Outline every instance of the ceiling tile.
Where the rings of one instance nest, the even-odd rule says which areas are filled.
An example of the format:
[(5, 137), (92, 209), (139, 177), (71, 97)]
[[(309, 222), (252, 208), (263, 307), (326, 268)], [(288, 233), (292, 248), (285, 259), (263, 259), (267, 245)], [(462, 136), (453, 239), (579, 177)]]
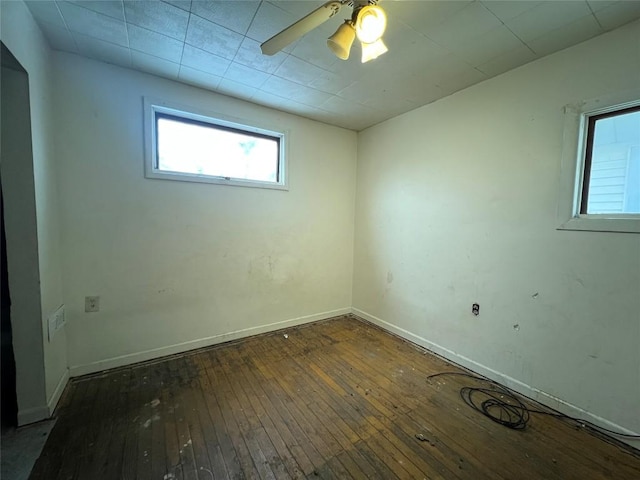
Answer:
[[(250, 38), (260, 43), (264, 42), (299, 19), (299, 18), (267, 2), (263, 2), (260, 6), (246, 34)], [(282, 50), (289, 53), (295, 45), (295, 40), (292, 44)]]
[(89, 1), (85, 0), (81, 1), (71, 0), (68, 2), (76, 5), (116, 19), (124, 22), (124, 6), (122, 0), (111, 1), (101, 0), (93, 0)]
[(253, 101), (262, 105), (277, 109), (282, 109), (285, 104), (287, 103), (287, 99), (277, 95), (267, 92), (263, 90), (257, 90), (252, 97)]
[(191, 8), (191, 12), (210, 21), (244, 35), (247, 31), (260, 5), (260, 1), (195, 1)]
[[(203, 2), (203, 0), (196, 0), (193, 2), (190, 0), (161, 0), (164, 2), (188, 12), (191, 10), (192, 3), (201, 2)], [(129, 0), (124, 0), (127, 1), (131, 1)]]
[(65, 2), (59, 2), (59, 7), (66, 23), (69, 29), (74, 32), (108, 42), (123, 46), (128, 46), (127, 32), (125, 23), (116, 19), (76, 5)]
[(236, 54), (234, 61), (267, 73), (274, 73), (277, 69), (288, 56), (285, 52), (279, 52), (272, 56), (263, 55), (260, 49), (260, 45), (257, 41), (247, 38), (245, 38), (242, 43)]
[(588, 0), (587, 2), (593, 12), (596, 12), (612, 5), (620, 2), (620, 0)]
[[(446, 49), (421, 33), (402, 23), (390, 20), (383, 40), (390, 50), (382, 57), (386, 60), (390, 58), (406, 63), (420, 62), (422, 60), (427, 59), (447, 53)], [(407, 57), (412, 60), (407, 62)]]
[[(300, 19), (307, 15), (324, 4), (327, 0), (288, 0), (284, 1), (271, 1), (267, 2), (287, 12), (296, 19)], [(346, 10), (343, 10), (338, 14), (342, 15)]]
[(131, 58), (129, 49), (125, 47), (97, 39), (93, 37), (74, 32), (73, 36), (78, 47), (79, 53), (85, 56), (113, 64), (127, 67), (131, 67)]
[(132, 24), (127, 25), (128, 30), (130, 47), (135, 50), (151, 55), (165, 59), (175, 63), (179, 63), (182, 57), (183, 43), (173, 38), (161, 34)]
[[(300, 1), (292, 0), (286, 0), (284, 1), (271, 1), (270, 3), (290, 15), (296, 21), (300, 20), (325, 4), (327, 0), (304, 0)], [(344, 20), (351, 17), (352, 13), (352, 8), (348, 6), (344, 6), (338, 13), (316, 28), (315, 30), (328, 37), (335, 31)]]
[(409, 103), (416, 107), (432, 101), (445, 95), (442, 89), (434, 84), (433, 80), (428, 78), (423, 74), (414, 74), (407, 76), (402, 84), (392, 85), (376, 97), (368, 99), (366, 103), (383, 110), (394, 111), (396, 110), (392, 103), (395, 99), (399, 103)]
[(449, 77), (442, 79), (436, 84), (446, 96), (456, 92), (487, 79), (488, 77), (485, 73), (475, 68), (470, 67)]
[(469, 41), (502, 25), (501, 21), (497, 18), (480, 3), (474, 2), (456, 13), (456, 15), (450, 18), (441, 24), (431, 27), (424, 32), (430, 39), (447, 48)]
[(303, 60), (293, 56), (288, 56), (282, 63), (279, 68), (275, 71), (274, 75), (305, 85), (317, 78), (324, 70)]
[(250, 100), (255, 93), (257, 92), (257, 88), (238, 82), (232, 80), (228, 78), (223, 78), (220, 82), (216, 89), (220, 93), (247, 100)]
[[(326, 46), (326, 40), (352, 11), (349, 7), (273, 56), (261, 55), (260, 44), (323, 4), (325, 0), (292, 1), (288, 0), (193, 0), (29, 1), (28, 6), (52, 48), (72, 52), (168, 78), (177, 78), (182, 82), (305, 116), (336, 125), (357, 130), (433, 101), (461, 89), (640, 17), (640, 0), (543, 0), (461, 0), (385, 1), (382, 5), (389, 17), (384, 39), (390, 51), (378, 59), (364, 64), (360, 63), (361, 48), (357, 40), (347, 61), (338, 60)], [(241, 38), (246, 31), (252, 38)]]
[(243, 36), (233, 31), (192, 14), (190, 19), (186, 37), (186, 43), (194, 46), (227, 59), (233, 59), (243, 40)]
[(336, 94), (353, 83), (354, 79), (333, 73), (329, 71), (323, 71), (307, 85), (313, 88), (331, 94)]
[(291, 100), (285, 102), (283, 107), (287, 111), (297, 115), (309, 118), (313, 118), (317, 112), (320, 112), (316, 107), (305, 104)]
[(389, 18), (401, 21), (416, 31), (425, 34), (433, 27), (443, 23), (465, 7), (472, 3), (471, 0), (449, 1), (401, 1), (389, 2), (382, 5)]
[(458, 75), (463, 75), (474, 67), (453, 54), (449, 54), (444, 56), (433, 59), (431, 63), (431, 68), (425, 69), (423, 75), (430, 80), (437, 84)]
[(77, 48), (74, 40), (70, 32), (66, 28), (62, 28), (57, 24), (47, 22), (39, 21), (38, 24), (51, 48), (55, 50), (65, 51), (75, 53), (77, 53)]
[(172, 79), (177, 79), (180, 66), (179, 64), (141, 52), (133, 51), (131, 53), (132, 66), (140, 70), (153, 74)]
[(399, 91), (393, 92), (388, 91), (366, 101), (365, 106), (384, 112), (391, 116), (395, 116), (406, 112), (416, 108), (416, 105), (412, 102), (405, 100), (403, 93)]
[(539, 38), (528, 43), (529, 47), (539, 56), (544, 56), (584, 41), (597, 35), (603, 33), (603, 30), (592, 15), (588, 15), (559, 29), (547, 33)]
[(316, 29), (300, 39), (292, 50), (291, 55), (304, 60), (312, 64), (322, 68), (327, 68), (339, 61), (340, 61), (327, 46), (327, 34)]
[(125, 4), (125, 14), (127, 22), (149, 29), (180, 40), (184, 40), (186, 33), (189, 17), (189, 13), (170, 4), (158, 1), (127, 1)]
[(252, 69), (249, 67), (234, 62), (230, 65), (223, 78), (251, 87), (258, 88), (263, 85), (265, 81), (269, 78), (269, 74)]
[(520, 0), (516, 1), (512, 0), (483, 0), (482, 4), (498, 18), (504, 22), (518, 16), (542, 3), (541, 1)]
[(359, 103), (343, 97), (331, 96), (326, 101), (319, 105), (319, 108), (326, 111), (339, 113), (344, 111), (350, 106), (354, 110), (366, 110), (368, 114), (372, 110), (371, 107), (364, 107)]
[(181, 64), (208, 73), (219, 76), (223, 76), (231, 62), (228, 60), (192, 46), (185, 44)]
[(271, 76), (263, 85), (260, 90), (280, 96), (292, 100), (310, 105), (317, 105), (327, 100), (331, 95), (279, 77)]
[(525, 64), (537, 58), (530, 48), (524, 45), (491, 60), (484, 64), (476, 68), (486, 74), (488, 78), (495, 76)]
[(597, 11), (595, 14), (596, 18), (605, 30), (610, 30), (616, 28), (640, 17), (640, 1), (620, 1), (607, 7)]
[(386, 82), (376, 77), (368, 76), (354, 82), (347, 87), (340, 91), (337, 95), (342, 98), (358, 103), (363, 103), (381, 93), (385, 91), (386, 86)]
[(217, 87), (221, 79), (221, 77), (182, 65), (180, 68), (178, 76), (181, 81), (200, 87), (213, 90)]
[(26, 1), (25, 3), (29, 9), (32, 15), (37, 22), (43, 21), (61, 27), (66, 27), (62, 16), (55, 2), (51, 1), (44, 2), (42, 1)]
[(506, 22), (507, 27), (525, 43), (540, 37), (546, 33), (552, 31), (580, 18), (592, 13), (585, 1), (579, 0), (544, 2), (537, 6)]
[(454, 54), (471, 65), (475, 66), (483, 64), (496, 57), (523, 45), (523, 43), (508, 29), (503, 25), (476, 38), (471, 41), (463, 43), (451, 49)]

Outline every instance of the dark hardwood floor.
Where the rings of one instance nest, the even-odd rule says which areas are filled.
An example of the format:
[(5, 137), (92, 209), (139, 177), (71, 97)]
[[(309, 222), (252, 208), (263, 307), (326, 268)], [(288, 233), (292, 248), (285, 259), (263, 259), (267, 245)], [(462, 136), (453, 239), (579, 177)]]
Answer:
[(426, 376), (443, 371), (461, 371), (446, 362), (367, 323), (348, 317), (334, 319), (181, 355), (74, 380), (69, 384), (57, 413), (58, 419), (30, 479), (125, 479), (284, 479), (288, 478), (467, 479), (640, 479), (640, 454), (595, 435), (567, 420), (534, 414), (526, 430), (510, 430), (487, 419), (464, 404), (457, 391), (474, 381), (463, 377), (439, 377), (427, 381)]

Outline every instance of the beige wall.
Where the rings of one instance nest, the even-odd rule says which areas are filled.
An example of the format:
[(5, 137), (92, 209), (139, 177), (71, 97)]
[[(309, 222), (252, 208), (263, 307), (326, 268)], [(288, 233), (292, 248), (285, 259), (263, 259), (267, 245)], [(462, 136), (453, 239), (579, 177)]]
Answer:
[[(55, 130), (62, 210), (63, 254), (63, 284), (68, 317), (69, 359), (73, 375), (88, 372), (350, 311), (351, 301), (353, 225), (355, 194), (356, 133), (301, 118), (153, 76), (58, 52), (55, 57), (56, 107), (57, 121)], [(272, 124), (289, 131), (288, 173), (289, 191), (146, 179), (143, 172), (143, 96), (253, 121), (267, 127)], [(99, 313), (84, 313), (84, 296), (99, 295), (101, 300)]]
[[(640, 82), (640, 23), (635, 23), (540, 60), (369, 129), (359, 135), (353, 306), (358, 313), (473, 369), (498, 379), (565, 412), (640, 432), (640, 236), (635, 234), (556, 231), (563, 129), (563, 106), (639, 86)], [(480, 316), (471, 315), (471, 305), (480, 303)]]

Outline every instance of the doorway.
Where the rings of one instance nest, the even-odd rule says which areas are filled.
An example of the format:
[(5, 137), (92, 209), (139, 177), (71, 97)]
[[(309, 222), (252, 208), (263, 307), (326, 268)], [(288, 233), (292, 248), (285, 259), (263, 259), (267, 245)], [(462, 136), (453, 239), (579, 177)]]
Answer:
[(7, 255), (4, 216), (4, 203), (2, 197), (2, 190), (0, 185), (0, 272), (1, 304), (0, 325), (1, 329), (0, 336), (1, 341), (0, 360), (1, 369), (0, 398), (0, 415), (2, 433), (17, 427), (17, 406), (15, 361), (13, 349), (11, 318), (11, 303), (8, 279)]

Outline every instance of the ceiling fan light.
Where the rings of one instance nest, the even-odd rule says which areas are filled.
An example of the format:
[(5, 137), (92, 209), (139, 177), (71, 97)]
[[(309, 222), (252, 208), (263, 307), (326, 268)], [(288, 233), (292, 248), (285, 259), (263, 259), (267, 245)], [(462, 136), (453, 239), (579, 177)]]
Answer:
[(355, 39), (356, 33), (350, 20), (346, 20), (327, 41), (328, 48), (339, 58), (346, 61), (349, 58), (350, 50)]
[(376, 41), (372, 43), (367, 43), (361, 42), (362, 50), (362, 58), (361, 62), (364, 63), (377, 58), (388, 51), (388, 49), (381, 38)]
[(373, 43), (380, 39), (385, 32), (387, 21), (386, 15), (383, 9), (376, 5), (369, 5), (361, 8), (357, 13), (357, 18), (355, 24), (355, 29), (358, 39), (364, 43)]

